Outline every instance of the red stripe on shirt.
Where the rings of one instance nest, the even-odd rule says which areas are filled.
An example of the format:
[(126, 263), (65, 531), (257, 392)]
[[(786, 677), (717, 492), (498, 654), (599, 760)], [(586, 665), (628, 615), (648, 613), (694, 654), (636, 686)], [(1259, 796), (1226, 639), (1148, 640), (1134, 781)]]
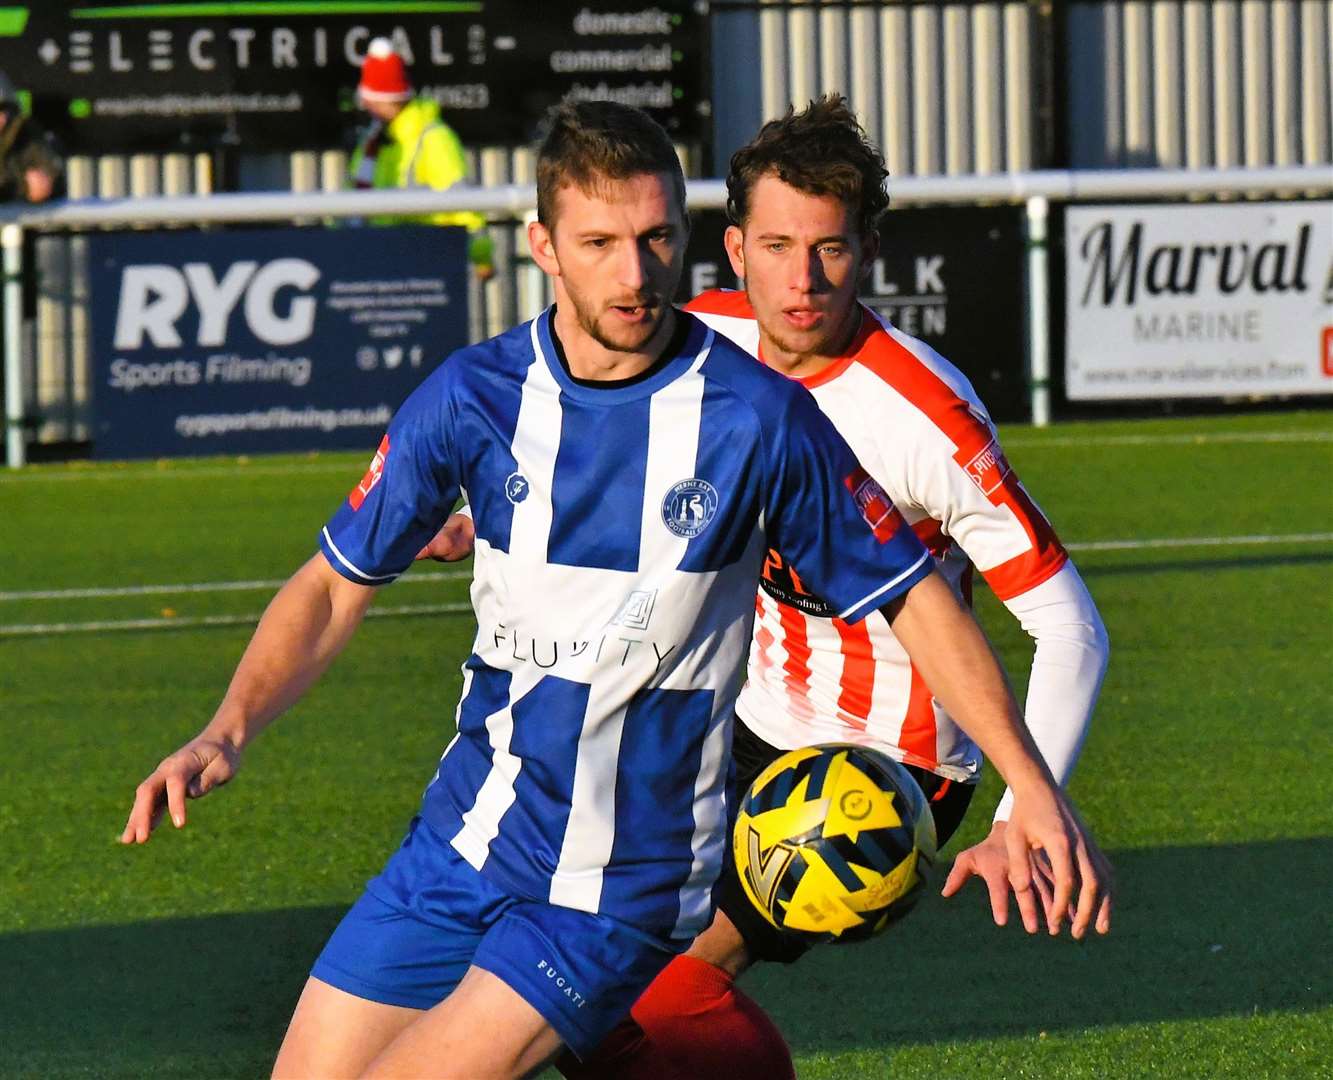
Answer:
[(834, 618), (833, 623), (840, 636), (843, 662), (838, 703), (839, 718), (849, 725), (859, 730), (865, 730), (872, 703), (875, 673), (875, 665), (869, 632), (864, 619), (855, 624), (849, 624), (843, 620)]
[(931, 692), (917, 670), (912, 666), (909, 700), (899, 739), (899, 746), (904, 751), (909, 763), (930, 769), (937, 765), (937, 741), (936, 720)]
[(1048, 521), (1024, 491), (1016, 474), (1008, 465), (989, 426), (977, 417), (970, 405), (921, 360), (876, 324), (876, 331), (860, 335), (855, 359), (923, 412), (958, 448), (953, 456), (993, 504), (1007, 506), (1030, 539), (1030, 550), (982, 574), (1002, 601), (1043, 583), (1063, 566), (1068, 557)]
[(755, 606), (756, 610), (756, 620), (754, 636), (755, 641), (758, 646), (757, 659), (760, 670), (765, 672), (773, 666), (774, 661), (769, 651), (776, 640), (775, 636), (762, 621), (764, 613), (764, 608), (761, 598), (756, 594)]
[(787, 689), (793, 715), (800, 719), (808, 720), (813, 718), (815, 710), (809, 698), (811, 669), (809, 663), (811, 652), (806, 629), (805, 618), (801, 613), (788, 605), (779, 603), (778, 607), (783, 635), (782, 643), (787, 655), (784, 665), (784, 683)]
[(916, 535), (935, 558), (940, 559), (946, 554), (952, 542), (944, 533), (942, 523), (932, 518), (927, 517), (912, 523), (911, 527)]

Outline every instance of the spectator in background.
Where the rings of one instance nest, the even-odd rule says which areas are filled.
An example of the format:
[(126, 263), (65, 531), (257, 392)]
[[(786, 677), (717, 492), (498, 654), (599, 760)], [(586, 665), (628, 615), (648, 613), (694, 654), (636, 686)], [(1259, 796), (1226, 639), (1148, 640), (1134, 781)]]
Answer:
[[(355, 150), (350, 165), (351, 178), (356, 189), (425, 188), (445, 190), (465, 177), (467, 164), (463, 148), (455, 132), (442, 121), (437, 102), (415, 96), (403, 61), (387, 38), (375, 38), (370, 44), (363, 64), (357, 92), (358, 105), (374, 119)], [(492, 247), (483, 215), (471, 212), (452, 212), (413, 216), (375, 215), (370, 223), (380, 225), (414, 222), (465, 226), (470, 232), (469, 258), (478, 276), (484, 280), (493, 275)]]
[(62, 172), (61, 159), (49, 135), (22, 113), (17, 91), (8, 77), (0, 71), (0, 202), (17, 202), (40, 203), (49, 200), (57, 191)]

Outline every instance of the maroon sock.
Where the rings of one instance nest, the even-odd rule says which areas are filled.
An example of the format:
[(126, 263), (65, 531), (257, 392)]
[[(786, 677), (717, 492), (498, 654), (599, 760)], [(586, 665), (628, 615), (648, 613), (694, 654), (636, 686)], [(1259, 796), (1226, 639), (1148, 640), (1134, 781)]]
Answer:
[(628, 1017), (581, 1063), (568, 1051), (555, 1064), (566, 1080), (796, 1080), (789, 1049), (777, 1027), (757, 1003), (734, 987), (731, 975), (704, 961), (680, 955), (665, 968), (637, 1001)]
[(707, 962), (688, 956), (679, 956), (658, 976), (633, 1007), (631, 1015), (645, 1033), (644, 1048), (639, 1055), (650, 1052), (660, 1060), (672, 1063), (678, 1072), (702, 1080), (795, 1080), (791, 1054), (776, 1025), (757, 1003), (735, 987), (733, 977)]

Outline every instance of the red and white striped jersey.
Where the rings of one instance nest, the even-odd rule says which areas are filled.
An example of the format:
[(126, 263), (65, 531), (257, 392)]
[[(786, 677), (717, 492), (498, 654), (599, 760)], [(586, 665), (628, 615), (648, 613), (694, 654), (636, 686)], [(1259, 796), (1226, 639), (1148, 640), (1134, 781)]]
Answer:
[[(866, 307), (859, 330), (844, 356), (813, 376), (800, 380), (936, 558), (941, 574), (969, 605), (974, 566), (1001, 600), (1009, 600), (1040, 585), (1061, 570), (1068, 557), (1049, 524), (1006, 461), (990, 418), (965, 376), (924, 343), (897, 330)], [(736, 707), (739, 717), (759, 736), (781, 749), (834, 741), (859, 742), (888, 752), (895, 758), (958, 781), (973, 780), (981, 767), (980, 750), (933, 698), (879, 611), (855, 625), (846, 624), (804, 587), (798, 569), (788, 565), (779, 551), (770, 551), (756, 602), (757, 616), (748, 662), (748, 680)], [(758, 358), (759, 327), (745, 293), (713, 289), (692, 300), (686, 308)]]

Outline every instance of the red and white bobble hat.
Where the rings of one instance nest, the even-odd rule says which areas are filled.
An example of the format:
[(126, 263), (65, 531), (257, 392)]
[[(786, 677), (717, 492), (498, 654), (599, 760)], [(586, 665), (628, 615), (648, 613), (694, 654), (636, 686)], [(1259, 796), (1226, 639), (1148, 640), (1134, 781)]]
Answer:
[(363, 62), (357, 93), (360, 99), (368, 101), (387, 102), (405, 101), (411, 98), (413, 93), (402, 58), (395, 52), (392, 42), (386, 38), (381, 37), (372, 39)]

